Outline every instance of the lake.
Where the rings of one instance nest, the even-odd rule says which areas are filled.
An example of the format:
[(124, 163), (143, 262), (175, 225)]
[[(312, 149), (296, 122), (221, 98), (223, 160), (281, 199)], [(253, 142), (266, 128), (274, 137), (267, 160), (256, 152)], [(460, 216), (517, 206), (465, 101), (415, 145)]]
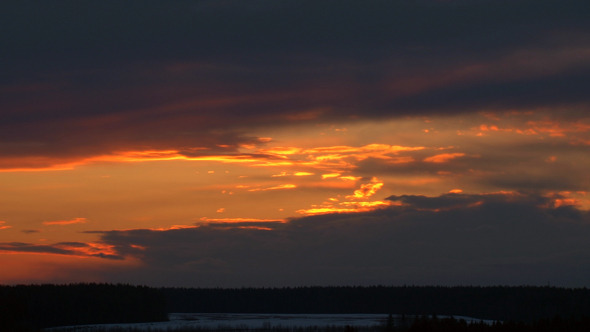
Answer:
[[(380, 326), (384, 325), (389, 314), (269, 314), (215, 313), (170, 313), (169, 317), (170, 321), (164, 322), (121, 324), (108, 324), (86, 325), (71, 327), (60, 327), (47, 329), (43, 331), (52, 332), (68, 332), (73, 331), (80, 332), (107, 331), (111, 328), (130, 328), (147, 331), (186, 328), (211, 329), (258, 329), (281, 328), (322, 327), (337, 326), (341, 327), (350, 326), (358, 328)], [(469, 322), (479, 322), (479, 319), (459, 316), (455, 316), (456, 319), (464, 319)], [(394, 315), (395, 320), (399, 321), (402, 316)], [(438, 316), (442, 319), (447, 316)]]

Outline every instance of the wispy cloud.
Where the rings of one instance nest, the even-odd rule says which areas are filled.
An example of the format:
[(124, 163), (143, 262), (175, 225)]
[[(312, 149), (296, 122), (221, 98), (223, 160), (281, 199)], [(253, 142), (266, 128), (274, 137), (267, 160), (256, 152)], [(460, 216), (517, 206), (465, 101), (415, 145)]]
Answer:
[(44, 221), (43, 224), (46, 225), (59, 225), (63, 226), (66, 225), (79, 224), (83, 224), (88, 222), (88, 219), (84, 218), (73, 218), (75, 219), (67, 220), (62, 220), (48, 221)]
[(282, 184), (280, 185), (275, 186), (260, 188), (255, 188), (249, 189), (247, 190), (251, 192), (262, 191), (281, 190), (290, 189), (294, 189), (298, 187), (294, 184)]
[(453, 159), (465, 156), (465, 153), (445, 153), (443, 154), (439, 154), (425, 158), (424, 160), (425, 162), (438, 163), (444, 163), (449, 161)]
[(16, 253), (52, 254), (73, 256), (86, 257), (95, 257), (119, 260), (124, 258), (116, 253), (113, 246), (100, 243), (65, 242), (50, 244), (39, 244), (16, 242), (4, 242), (0, 244), (0, 251)]

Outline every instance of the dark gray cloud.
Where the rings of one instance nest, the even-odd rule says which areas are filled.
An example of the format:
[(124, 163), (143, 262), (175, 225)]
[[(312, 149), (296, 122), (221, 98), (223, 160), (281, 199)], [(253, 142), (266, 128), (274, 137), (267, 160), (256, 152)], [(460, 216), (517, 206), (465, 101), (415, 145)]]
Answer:
[(32, 229), (27, 229), (20, 231), (26, 234), (33, 234), (42, 232), (40, 230)]
[(456, 114), (461, 112), (578, 105), (588, 105), (588, 96), (584, 88), (589, 78), (590, 62), (582, 55), (587, 53), (590, 24), (584, 15), (585, 1), (378, 1), (205, 1), (110, 1), (90, 2), (68, 1), (49, 2), (27, 0), (3, 2), (0, 6), (1, 52), (0, 152), (7, 157), (31, 156), (47, 158), (45, 164), (124, 149), (206, 147), (213, 148), (218, 144), (236, 145), (250, 140), (256, 127), (293, 124), (294, 115), (311, 110), (323, 110), (316, 121), (341, 121), (360, 117), (373, 118), (411, 115)]
[(549, 199), (534, 195), (517, 194), (511, 195), (493, 194), (483, 195), (450, 194), (437, 197), (409, 196), (393, 196), (388, 199), (402, 201), (404, 205), (367, 213), (349, 214), (332, 214), (293, 219), (286, 223), (264, 223), (273, 230), (209, 226), (162, 231), (134, 230), (100, 232), (103, 243), (114, 246), (116, 252), (122, 256), (139, 258), (144, 265), (109, 277), (119, 281), (133, 280), (155, 285), (230, 286), (247, 286), (385, 284), (440, 284), (444, 285), (471, 284), (551, 284), (567, 286), (583, 286), (590, 275), (588, 268), (589, 256), (590, 215), (570, 206), (554, 208)]

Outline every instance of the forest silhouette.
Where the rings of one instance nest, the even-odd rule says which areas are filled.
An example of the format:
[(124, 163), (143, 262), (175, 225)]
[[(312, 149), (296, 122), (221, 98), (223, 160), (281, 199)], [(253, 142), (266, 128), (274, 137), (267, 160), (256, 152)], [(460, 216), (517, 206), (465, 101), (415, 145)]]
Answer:
[[(590, 331), (590, 290), (584, 288), (574, 289), (551, 287), (388, 287), (384, 286), (356, 287), (212, 288), (155, 288), (143, 286), (85, 283), (87, 284), (0, 286), (0, 330), (13, 332), (36, 331), (49, 327), (89, 324), (149, 322), (167, 321), (169, 312), (232, 313), (371, 313), (384, 314), (384, 325), (372, 329), (386, 332), (409, 331)], [(361, 332), (357, 327), (334, 327), (332, 328), (309, 328), (305, 331)], [(493, 324), (476, 323), (472, 324), (452, 316), (466, 316), (497, 322)], [(298, 330), (274, 328), (267, 332), (284, 332)], [(205, 331), (197, 328), (171, 331)], [(401, 322), (399, 317), (406, 317)], [(390, 320), (385, 319), (389, 313)]]
[(46, 284), (36, 285), (0, 286), (0, 331), (34, 331), (48, 327), (87, 324), (112, 323), (130, 323), (152, 321), (163, 321), (168, 319), (164, 299), (161, 292), (156, 289), (140, 286), (87, 283), (83, 284), (57, 285)]

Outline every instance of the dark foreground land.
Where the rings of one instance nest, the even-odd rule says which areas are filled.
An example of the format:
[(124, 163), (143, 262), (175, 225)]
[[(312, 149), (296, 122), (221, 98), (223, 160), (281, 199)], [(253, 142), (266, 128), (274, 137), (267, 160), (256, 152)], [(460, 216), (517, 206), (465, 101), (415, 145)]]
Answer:
[[(202, 289), (176, 288), (152, 288), (140, 286), (100, 284), (0, 286), (0, 331), (39, 331), (44, 328), (59, 326), (110, 323), (129, 323), (167, 320), (167, 312), (298, 313), (365, 313), (396, 314), (412, 317), (402, 321), (394, 319), (369, 329), (342, 326), (326, 327), (247, 329), (231, 329), (227, 332), (303, 332), (428, 331), (590, 331), (590, 290), (547, 287), (316, 287), (280, 288)], [(433, 318), (434, 315), (475, 317), (498, 322), (494, 324), (469, 324), (464, 321), (451, 318)], [(178, 332), (192, 331), (205, 332), (205, 329), (166, 329)], [(120, 328), (118, 331), (141, 331), (133, 328)]]
[(48, 327), (71, 325), (109, 323), (130, 323), (167, 320), (166, 303), (162, 293), (156, 289), (140, 286), (100, 284), (72, 284), (70, 285), (38, 285), (0, 286), (0, 332), (35, 331)]

